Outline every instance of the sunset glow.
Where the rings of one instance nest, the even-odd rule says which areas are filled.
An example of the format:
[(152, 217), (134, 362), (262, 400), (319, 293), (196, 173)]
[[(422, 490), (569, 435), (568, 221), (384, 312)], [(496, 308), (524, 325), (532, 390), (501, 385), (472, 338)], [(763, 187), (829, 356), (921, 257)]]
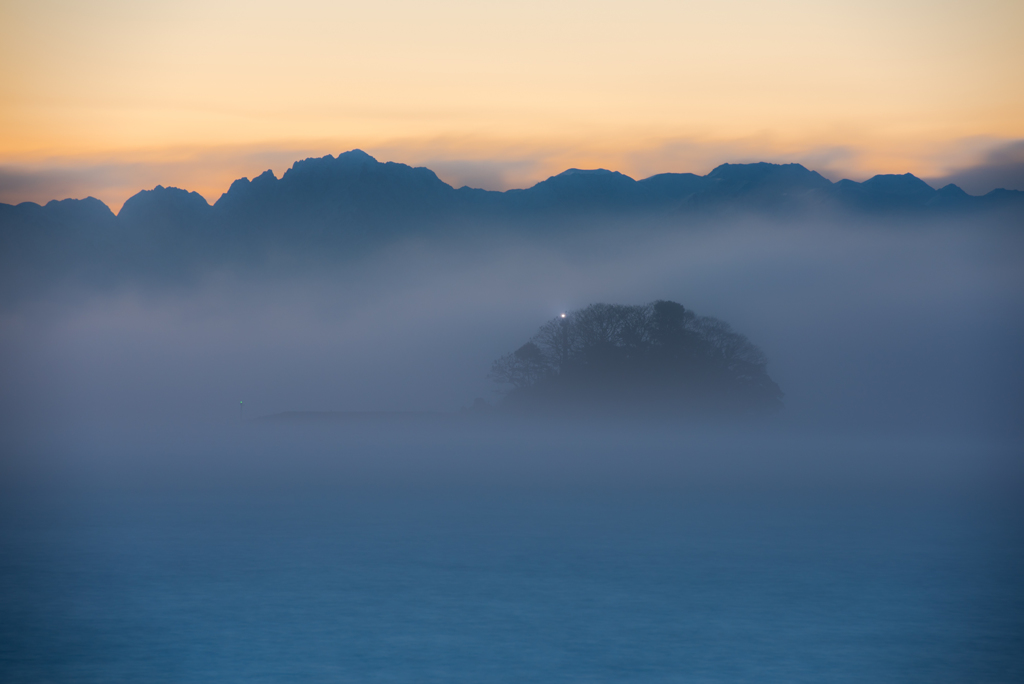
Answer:
[(380, 158), (432, 167), (448, 182), (498, 189), (522, 187), (569, 167), (607, 167), (641, 178), (664, 170), (705, 173), (722, 161), (798, 161), (831, 177), (864, 178), (879, 172), (912, 172), (926, 179), (984, 162), (987, 156), (1024, 136), (1024, 53), (1018, 33), (1024, 22), (1024, 6), (1017, 2), (786, 2), (560, 2), (556, 3), (386, 2), (375, 3), (157, 2), (48, 0), (0, 8), (0, 202), (94, 195), (116, 207), (137, 190), (160, 183), (195, 189), (213, 202), (234, 178), (272, 168), (279, 174), (296, 159), (360, 148)]

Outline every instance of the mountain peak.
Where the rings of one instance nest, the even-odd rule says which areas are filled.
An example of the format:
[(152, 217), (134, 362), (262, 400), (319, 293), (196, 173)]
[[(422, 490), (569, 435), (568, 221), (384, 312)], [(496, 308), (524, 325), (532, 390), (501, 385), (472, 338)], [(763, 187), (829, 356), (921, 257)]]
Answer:
[(625, 176), (619, 172), (601, 168), (595, 169), (585, 169), (569, 168), (553, 177), (582, 176)]
[(772, 175), (801, 176), (820, 176), (815, 172), (809, 170), (801, 164), (797, 163), (780, 164), (765, 162), (758, 162), (754, 163), (727, 163), (719, 165), (708, 174), (707, 178), (732, 178), (743, 177), (747, 178), (764, 177)]
[(210, 205), (202, 195), (182, 189), (157, 185), (151, 190), (141, 191), (126, 201), (118, 214), (119, 219), (144, 222), (153, 216), (160, 216), (162, 221), (171, 221), (186, 216), (193, 217), (201, 214), (210, 209)]
[(910, 173), (904, 174), (879, 174), (861, 183), (863, 187), (879, 193), (895, 195), (932, 195), (936, 190), (919, 178)]
[(352, 150), (338, 154), (337, 161), (345, 160), (346, 161), (358, 161), (379, 163), (377, 159), (365, 152), (359, 149), (352, 149)]
[(802, 192), (810, 190), (829, 190), (832, 186), (831, 181), (798, 163), (780, 164), (760, 162), (747, 164), (723, 164), (717, 167), (704, 178), (719, 184), (726, 191), (731, 193), (752, 191), (781, 193)]
[(939, 189), (938, 192), (946, 196), (955, 197), (971, 197), (961, 188), (954, 184), (950, 183)]

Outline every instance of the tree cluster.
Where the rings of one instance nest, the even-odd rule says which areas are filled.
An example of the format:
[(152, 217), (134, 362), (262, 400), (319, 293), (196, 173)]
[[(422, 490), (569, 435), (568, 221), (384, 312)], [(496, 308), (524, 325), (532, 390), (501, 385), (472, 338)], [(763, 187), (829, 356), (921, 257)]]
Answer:
[(600, 406), (626, 412), (709, 412), (775, 409), (781, 407), (782, 391), (766, 372), (767, 360), (762, 351), (722, 320), (698, 316), (674, 301), (657, 301), (643, 306), (594, 304), (545, 323), (530, 341), (495, 361), (489, 377), (509, 387), (504, 403), (513, 407), (549, 409)]

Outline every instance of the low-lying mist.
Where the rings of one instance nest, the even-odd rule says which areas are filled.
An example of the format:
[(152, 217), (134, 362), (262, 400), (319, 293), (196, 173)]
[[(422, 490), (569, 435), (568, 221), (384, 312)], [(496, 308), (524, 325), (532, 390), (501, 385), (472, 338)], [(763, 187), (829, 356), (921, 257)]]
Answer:
[[(148, 472), (192, 482), (263, 474), (268, 482), (287, 483), (291, 470), (313, 472), (362, 459), (374, 481), (459, 478), (542, 481), (657, 479), (666, 471), (726, 475), (769, 473), (773, 463), (789, 463), (777, 473), (845, 472), (865, 480), (941, 472), (956, 480), (974, 459), (1007, 465), (1019, 454), (1024, 393), (1024, 236), (1003, 226), (813, 221), (786, 224), (747, 219), (688, 229), (614, 224), (560, 237), (515, 237), (507, 231), (463, 241), (404, 240), (361, 256), (273, 270), (212, 268), (179, 282), (62, 287), (30, 300), (7, 301), (0, 315), (0, 402), (8, 476), (64, 477), (77, 472)], [(458, 413), (479, 398), (499, 406), (501, 389), (487, 378), (492, 360), (515, 349), (556, 315), (597, 302), (638, 304), (668, 298), (698, 313), (723, 319), (766, 352), (769, 373), (785, 393), (782, 413), (755, 426), (628, 423), (529, 426), (494, 413)], [(256, 419), (285, 411), (415, 411), (442, 414), (420, 422), (271, 427)], [(904, 460), (885, 457), (911, 442)]]

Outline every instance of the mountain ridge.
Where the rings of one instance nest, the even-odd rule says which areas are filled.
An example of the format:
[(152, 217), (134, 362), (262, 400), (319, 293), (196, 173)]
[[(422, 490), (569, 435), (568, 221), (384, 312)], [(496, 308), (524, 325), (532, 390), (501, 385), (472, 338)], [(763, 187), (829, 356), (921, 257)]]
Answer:
[[(744, 208), (777, 209), (789, 203), (831, 201), (852, 210), (885, 211), (959, 205), (976, 205), (1024, 201), (1024, 192), (1000, 189), (976, 197), (951, 184), (937, 190), (912, 174), (879, 174), (862, 182), (845, 179), (833, 182), (798, 163), (721, 164), (704, 176), (688, 173), (662, 173), (638, 180), (615, 170), (570, 168), (526, 188), (495, 191), (448, 185), (431, 169), (394, 162), (381, 162), (359, 149), (296, 161), (279, 179), (270, 169), (252, 178), (240, 177), (212, 204), (196, 192), (159, 185), (131, 196), (114, 216), (119, 222), (172, 224), (206, 219), (259, 218), (265, 222), (271, 215), (281, 221), (288, 211), (308, 220), (311, 206), (343, 215), (356, 209), (351, 218), (367, 219), (365, 209), (371, 206), (389, 218), (401, 212), (486, 209), (529, 213), (543, 210), (580, 211), (592, 210), (701, 209), (730, 204)], [(87, 203), (95, 221), (98, 203), (110, 211), (99, 199), (91, 198), (52, 200), (44, 205), (29, 202), (12, 205), (0, 204), (0, 222), (14, 214), (42, 210), (51, 215), (75, 213), (79, 202)]]
[(746, 216), (762, 216), (779, 221), (857, 216), (900, 223), (907, 219), (988, 214), (1015, 226), (1024, 225), (1024, 191), (998, 190), (976, 197), (951, 184), (937, 190), (912, 174), (880, 174), (860, 183), (849, 180), (833, 182), (800, 164), (721, 164), (706, 175), (667, 172), (639, 180), (608, 169), (569, 169), (526, 188), (500, 192), (448, 185), (428, 168), (377, 160), (359, 149), (340, 154), (298, 160), (279, 178), (271, 171), (238, 179), (212, 204), (196, 192), (159, 185), (131, 196), (116, 215), (97, 198), (54, 200), (42, 206), (34, 203), (0, 204), (0, 266), (10, 272), (60, 271), (117, 269), (181, 273), (202, 264), (233, 262), (259, 265), (298, 255), (334, 258), (400, 239), (459, 239), (501, 231), (512, 234), (574, 238), (598, 226), (620, 223), (625, 235), (641, 222), (670, 230)]
[(846, 180), (835, 183), (799, 164), (722, 164), (706, 175), (667, 172), (639, 180), (608, 169), (569, 169), (527, 188), (501, 192), (448, 185), (430, 169), (377, 160), (360, 150), (297, 161), (279, 178), (270, 169), (252, 178), (239, 178), (212, 204), (196, 192), (160, 185), (133, 195), (116, 215), (97, 198), (54, 200), (42, 206), (34, 203), (0, 204), (0, 299), (30, 297), (51, 285), (92, 282), (115, 286), (124, 282), (183, 282), (218, 269), (253, 269), (261, 273), (350, 263), (361, 254), (403, 241), (430, 241), (455, 248), (472, 240), (509, 237), (548, 240), (553, 248), (578, 251), (592, 235), (631, 241), (644, 229), (670, 231), (729, 224), (732, 220), (763, 217), (776, 224), (798, 221), (844, 222), (885, 224), (890, 230), (955, 217), (969, 225), (984, 217), (1017, 229), (1024, 225), (1024, 192), (998, 189), (979, 198), (951, 184), (937, 190), (911, 174), (878, 175), (862, 183)]

